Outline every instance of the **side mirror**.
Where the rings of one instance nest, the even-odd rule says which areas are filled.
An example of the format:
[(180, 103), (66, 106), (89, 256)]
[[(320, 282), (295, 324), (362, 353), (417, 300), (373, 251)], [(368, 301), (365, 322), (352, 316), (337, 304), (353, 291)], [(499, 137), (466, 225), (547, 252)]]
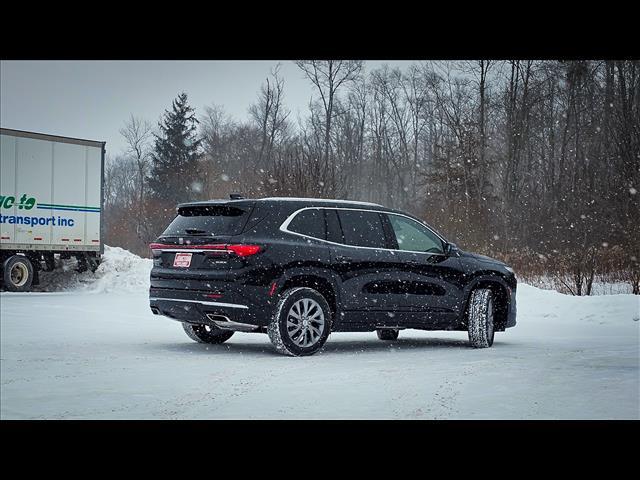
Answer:
[(459, 250), (458, 246), (454, 243), (450, 242), (448, 242), (445, 247), (445, 253), (448, 254), (453, 254)]

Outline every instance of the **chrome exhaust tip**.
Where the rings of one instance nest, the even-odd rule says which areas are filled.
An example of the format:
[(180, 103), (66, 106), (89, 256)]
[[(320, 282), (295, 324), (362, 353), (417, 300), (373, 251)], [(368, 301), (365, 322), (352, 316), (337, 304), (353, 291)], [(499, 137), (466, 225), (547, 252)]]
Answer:
[(249, 332), (257, 330), (259, 327), (255, 325), (248, 324), (231, 321), (228, 317), (218, 314), (206, 314), (206, 317), (217, 327), (224, 330), (243, 331)]

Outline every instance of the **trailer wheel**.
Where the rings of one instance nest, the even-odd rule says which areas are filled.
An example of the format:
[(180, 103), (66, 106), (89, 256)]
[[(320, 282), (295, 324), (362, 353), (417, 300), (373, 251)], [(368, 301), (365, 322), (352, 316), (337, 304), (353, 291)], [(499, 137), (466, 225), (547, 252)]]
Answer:
[(87, 256), (87, 260), (88, 266), (92, 273), (95, 273), (99, 266), (101, 262), (101, 261), (100, 257), (96, 256)]
[(44, 270), (48, 272), (55, 270), (56, 266), (55, 259), (55, 257), (53, 253), (45, 253), (43, 256), (45, 262), (45, 266)]
[(3, 264), (3, 279), (5, 288), (9, 291), (18, 292), (24, 292), (29, 291), (34, 279), (34, 269), (32, 264), (27, 257), (20, 255), (13, 255), (5, 260)]
[(89, 268), (89, 263), (88, 265), (87, 259), (85, 255), (81, 253), (81, 254), (76, 255), (77, 265), (76, 271), (80, 273), (86, 272)]

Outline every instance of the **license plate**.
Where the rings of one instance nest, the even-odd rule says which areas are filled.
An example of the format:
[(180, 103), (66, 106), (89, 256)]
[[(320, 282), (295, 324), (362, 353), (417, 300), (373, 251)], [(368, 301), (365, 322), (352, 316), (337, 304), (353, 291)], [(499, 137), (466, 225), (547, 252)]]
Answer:
[(190, 266), (192, 257), (192, 253), (176, 253), (174, 260), (173, 266), (176, 267), (186, 268)]

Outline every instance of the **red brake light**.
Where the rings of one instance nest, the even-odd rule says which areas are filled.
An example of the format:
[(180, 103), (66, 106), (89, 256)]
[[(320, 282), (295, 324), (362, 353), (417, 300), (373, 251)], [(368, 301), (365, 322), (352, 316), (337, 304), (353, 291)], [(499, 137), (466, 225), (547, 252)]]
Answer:
[(240, 244), (230, 245), (221, 244), (205, 245), (171, 245), (156, 243), (151, 243), (149, 246), (155, 254), (160, 251), (168, 249), (175, 250), (191, 249), (208, 250), (219, 250), (232, 252), (241, 257), (251, 256), (261, 251), (261, 247), (257, 245), (244, 245)]
[(261, 250), (261, 247), (257, 245), (228, 245), (226, 249), (235, 252), (238, 256), (243, 257), (253, 255), (257, 253)]

